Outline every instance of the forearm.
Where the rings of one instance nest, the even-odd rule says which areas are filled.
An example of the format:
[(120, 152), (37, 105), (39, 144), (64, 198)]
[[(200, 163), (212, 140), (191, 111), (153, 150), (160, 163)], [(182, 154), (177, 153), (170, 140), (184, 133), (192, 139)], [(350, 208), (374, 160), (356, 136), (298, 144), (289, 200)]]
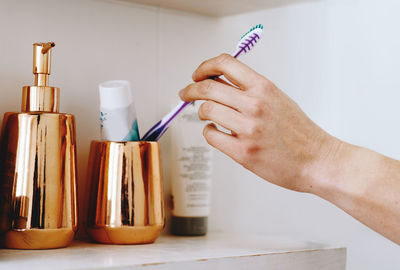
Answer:
[(333, 203), (367, 226), (395, 242), (400, 245), (400, 162), (386, 157), (373, 151), (363, 148), (345, 143), (340, 143), (330, 157), (323, 160), (311, 170), (310, 176), (314, 185), (309, 191)]
[[(202, 63), (193, 74), (194, 83), (189, 85), (179, 93), (184, 101), (206, 100), (199, 109), (199, 117), (204, 120), (208, 120), (218, 124), (231, 132), (225, 133), (212, 124), (207, 125), (204, 131), (204, 136), (209, 144), (226, 154), (246, 168), (266, 180), (282, 187), (298, 191), (313, 193), (333, 203), (363, 223), (400, 245), (400, 162), (390, 159), (372, 151), (342, 142), (326, 133), (308, 118), (296, 103), (270, 81), (228, 55), (222, 55)], [(229, 84), (221, 79), (215, 80), (207, 79), (222, 74), (231, 82)]]

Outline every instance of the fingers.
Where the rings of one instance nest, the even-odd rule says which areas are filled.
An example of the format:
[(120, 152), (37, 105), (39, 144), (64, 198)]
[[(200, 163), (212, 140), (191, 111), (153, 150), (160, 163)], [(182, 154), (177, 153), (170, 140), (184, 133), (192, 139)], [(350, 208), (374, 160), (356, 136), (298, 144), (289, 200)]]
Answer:
[(179, 93), (182, 100), (189, 102), (197, 100), (212, 100), (230, 107), (240, 111), (246, 107), (246, 101), (250, 98), (242, 91), (238, 90), (231, 86), (209, 79), (196, 83), (194, 83), (189, 85)]
[(231, 82), (243, 90), (247, 89), (257, 84), (261, 76), (253, 70), (246, 65), (237, 60), (231, 56), (227, 54), (223, 54), (219, 56), (208, 60), (202, 63), (193, 74), (192, 79), (197, 82), (208, 78), (214, 76), (218, 76), (223, 75)]
[(219, 77), (218, 77), (214, 79), (216, 81), (224, 84), (228, 86), (235, 87), (233, 84), (231, 84), (223, 79)]
[(203, 131), (203, 135), (208, 143), (212, 146), (218, 149), (222, 152), (229, 156), (236, 161), (239, 161), (239, 154), (237, 150), (240, 146), (239, 144), (239, 140), (235, 137), (227, 134), (221, 131), (219, 131), (215, 125), (211, 123), (206, 126)]
[(233, 134), (241, 133), (246, 125), (246, 120), (242, 114), (237, 111), (233, 109), (213, 101), (206, 101), (200, 106), (199, 113), (199, 118), (202, 120), (209, 120), (214, 122), (220, 125), (226, 129), (233, 131)]

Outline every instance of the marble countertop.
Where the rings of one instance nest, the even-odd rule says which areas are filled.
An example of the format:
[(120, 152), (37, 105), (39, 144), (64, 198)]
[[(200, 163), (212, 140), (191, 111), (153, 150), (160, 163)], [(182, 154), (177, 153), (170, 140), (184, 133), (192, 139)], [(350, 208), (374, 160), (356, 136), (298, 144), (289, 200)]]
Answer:
[(346, 248), (305, 241), (300, 241), (265, 235), (225, 234), (213, 233), (203, 237), (182, 237), (163, 235), (154, 244), (140, 245), (103, 245), (80, 241), (74, 241), (70, 247), (61, 249), (47, 250), (22, 250), (0, 249), (0, 269), (17, 269), (22, 270), (27, 269), (31, 270), (38, 269), (42, 270), (49, 269), (130, 269), (135, 268), (158, 269), (204, 269), (262, 269), (345, 269), (346, 261)]

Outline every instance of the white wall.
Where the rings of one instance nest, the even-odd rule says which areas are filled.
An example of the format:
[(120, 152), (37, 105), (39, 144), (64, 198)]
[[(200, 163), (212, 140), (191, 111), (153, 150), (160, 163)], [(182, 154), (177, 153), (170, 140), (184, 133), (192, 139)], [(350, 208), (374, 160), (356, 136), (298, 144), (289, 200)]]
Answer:
[[(250, 25), (260, 23), (265, 25), (262, 44), (252, 54), (241, 59), (273, 81), (299, 104), (312, 119), (332, 134), (352, 143), (365, 146), (400, 160), (400, 126), (396, 123), (400, 112), (400, 87), (399, 74), (400, 70), (399, 1), (350, 0), (346, 1), (331, 0), (298, 4), (249, 14), (224, 18), (219, 25), (219, 30), (227, 32), (221, 39), (225, 48), (230, 48), (232, 41)], [(324, 240), (332, 243), (343, 244), (348, 247), (348, 269), (400, 269), (400, 247), (372, 231), (332, 205), (314, 196), (287, 191), (267, 183), (236, 165), (222, 155), (218, 155), (215, 176), (214, 203), (212, 222), (213, 228), (220, 230), (247, 231), (286, 234), (303, 238)], [(229, 173), (221, 168), (230, 166)]]
[[(90, 140), (98, 138), (98, 111), (97, 86), (99, 82), (111, 79), (129, 79), (133, 84), (140, 127), (143, 132), (159, 119), (168, 110), (178, 91), (190, 82), (191, 73), (202, 60), (233, 49), (238, 38), (251, 25), (261, 23), (266, 27), (263, 41), (253, 54), (241, 59), (272, 80), (300, 104), (312, 119), (334, 135), (351, 142), (364, 145), (400, 160), (400, 146), (396, 140), (400, 135), (400, 127), (395, 124), (395, 117), (400, 114), (400, 108), (396, 105), (400, 83), (397, 79), (400, 39), (396, 29), (400, 22), (397, 13), (400, 7), (397, 1), (334, 0), (298, 4), (249, 14), (218, 19), (174, 11), (131, 5), (117, 5), (102, 1), (60, 1), (40, 0), (0, 1), (0, 112), (20, 110), (21, 86), (31, 84), (32, 42), (52, 40), (57, 44), (54, 50), (52, 84), (61, 88), (61, 110), (75, 114), (77, 118), (79, 181), (80, 201), (84, 198), (86, 167)], [(215, 159), (213, 206), (210, 222), (211, 230), (222, 231), (279, 234), (346, 245), (348, 249), (348, 269), (396, 269), (400, 264), (399, 247), (370, 230), (333, 206), (313, 196), (284, 190), (259, 179), (217, 152)], [(162, 141), (167, 196), (169, 191), (168, 162), (168, 135)]]

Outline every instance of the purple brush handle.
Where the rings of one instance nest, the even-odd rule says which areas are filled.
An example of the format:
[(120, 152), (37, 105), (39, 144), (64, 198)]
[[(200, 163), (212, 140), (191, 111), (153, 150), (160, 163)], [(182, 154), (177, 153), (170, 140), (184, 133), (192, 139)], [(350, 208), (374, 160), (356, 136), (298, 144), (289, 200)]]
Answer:
[[(161, 125), (162, 119), (158, 122), (149, 130), (146, 133), (141, 139), (141, 141), (158, 141), (163, 134), (165, 133), (168, 128), (168, 126), (173, 119), (189, 104), (193, 102), (184, 102), (180, 108), (163, 124)], [(246, 52), (246, 47), (248, 47), (250, 43), (249, 43), (245, 46), (240, 47), (240, 50), (232, 57), (237, 58), (242, 52)], [(251, 42), (257, 40), (255, 39), (260, 37), (256, 34), (254, 34), (258, 37), (254, 37), (251, 41)], [(209, 78), (215, 80), (220, 76), (213, 76)]]
[(159, 140), (161, 136), (165, 133), (168, 128), (169, 123), (189, 104), (193, 102), (184, 102), (181, 106), (165, 123), (161, 125), (162, 121), (162, 119), (158, 122), (148, 131), (146, 133), (141, 139), (143, 141), (155, 141)]

